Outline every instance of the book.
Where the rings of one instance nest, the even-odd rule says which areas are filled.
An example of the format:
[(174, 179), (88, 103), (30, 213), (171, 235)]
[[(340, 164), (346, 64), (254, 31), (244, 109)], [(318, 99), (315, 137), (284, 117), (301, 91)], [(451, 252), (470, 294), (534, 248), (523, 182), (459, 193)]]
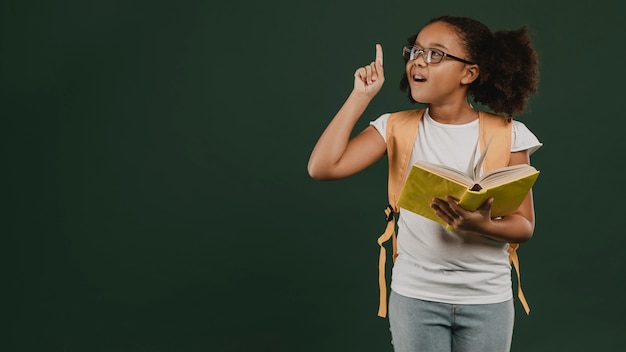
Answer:
[[(445, 222), (437, 216), (430, 206), (434, 198), (444, 199), (448, 195), (453, 197), (459, 201), (459, 205), (468, 210), (476, 210), (490, 197), (495, 198), (490, 212), (493, 219), (510, 214), (517, 210), (531, 189), (539, 175), (539, 171), (533, 166), (526, 164), (514, 165), (491, 170), (479, 176), (483, 161), (490, 143), (487, 143), (485, 149), (481, 154), (478, 161), (472, 169), (465, 172), (452, 168), (423, 161), (419, 161), (411, 166), (406, 181), (398, 199), (397, 205), (405, 209), (447, 226)], [(475, 164), (473, 159), (469, 165)]]

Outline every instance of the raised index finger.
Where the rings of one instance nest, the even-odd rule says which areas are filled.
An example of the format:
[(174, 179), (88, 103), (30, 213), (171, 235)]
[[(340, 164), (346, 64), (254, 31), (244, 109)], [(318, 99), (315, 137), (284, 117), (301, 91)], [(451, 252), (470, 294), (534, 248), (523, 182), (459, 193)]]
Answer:
[(383, 64), (383, 52), (381, 44), (376, 44), (376, 61), (380, 63), (381, 67)]

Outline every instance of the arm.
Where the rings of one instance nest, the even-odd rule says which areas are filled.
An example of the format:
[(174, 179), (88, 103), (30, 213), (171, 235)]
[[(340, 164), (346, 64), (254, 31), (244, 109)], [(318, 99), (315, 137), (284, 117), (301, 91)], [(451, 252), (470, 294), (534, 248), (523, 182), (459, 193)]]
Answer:
[[(491, 219), (490, 212), (493, 201), (492, 198), (486, 201), (485, 204), (475, 211), (468, 211), (457, 205), (456, 201), (452, 198), (448, 197), (447, 202), (437, 199), (434, 200), (432, 206), (435, 211), (442, 219), (455, 228), (478, 232), (497, 241), (512, 243), (519, 243), (527, 241), (532, 237), (534, 231), (535, 221), (533, 200), (531, 191), (526, 197), (516, 212), (512, 214), (496, 219)], [(513, 165), (525, 163), (530, 164), (528, 151), (512, 152), (509, 165)]]
[(359, 172), (371, 165), (386, 153), (386, 143), (374, 127), (369, 126), (351, 140), (350, 135), (356, 123), (371, 101), (380, 90), (384, 82), (383, 59), (382, 47), (376, 44), (376, 60), (369, 65), (358, 69), (354, 75), (354, 88), (346, 101), (319, 138), (310, 156), (308, 164), (308, 172), (311, 177), (320, 180), (334, 180), (344, 178)]

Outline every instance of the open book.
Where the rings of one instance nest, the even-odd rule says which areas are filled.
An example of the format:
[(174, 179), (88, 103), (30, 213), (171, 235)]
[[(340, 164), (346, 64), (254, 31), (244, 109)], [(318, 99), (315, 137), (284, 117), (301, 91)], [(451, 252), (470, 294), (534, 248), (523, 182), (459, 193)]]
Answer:
[[(507, 215), (516, 211), (531, 189), (539, 174), (538, 170), (527, 164), (509, 166), (492, 170), (479, 177), (482, 163), (489, 147), (489, 142), (472, 170), (464, 172), (448, 167), (421, 161), (412, 165), (403, 188), (397, 202), (398, 206), (442, 224), (447, 225), (443, 220), (438, 217), (430, 206), (433, 198), (445, 199), (445, 195), (449, 195), (459, 200), (459, 205), (468, 210), (477, 210), (489, 197), (494, 197), (494, 202), (490, 213), (493, 218)], [(474, 165), (473, 159), (470, 165)]]

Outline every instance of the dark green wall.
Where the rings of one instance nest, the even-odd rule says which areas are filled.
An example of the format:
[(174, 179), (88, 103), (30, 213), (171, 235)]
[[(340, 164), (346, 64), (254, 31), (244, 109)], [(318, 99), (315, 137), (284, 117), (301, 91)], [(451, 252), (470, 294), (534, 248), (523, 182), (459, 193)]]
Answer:
[[(621, 344), (625, 324), (620, 281), (624, 278), (624, 190), (607, 184), (621, 181), (623, 98), (625, 34), (623, 2), (603, 0), (583, 4), (541, 1), (285, 1), (70, 1), (3, 0), (1, 4), (0, 42), (3, 161), (3, 324), (2, 351), (391, 351), (387, 320), (377, 317), (377, 236), (382, 232), (386, 189), (385, 160), (351, 179), (327, 183), (312, 181), (305, 172), (308, 155), (317, 138), (351, 90), (354, 69), (373, 60), (375, 43), (383, 43), (387, 83), (356, 128), (360, 129), (383, 112), (412, 108), (398, 86), (403, 67), (399, 47), (430, 18), (444, 13), (480, 18), (494, 30), (530, 25), (541, 61), (540, 93), (531, 99), (528, 112), (518, 117), (545, 143), (531, 160), (542, 173), (535, 187), (537, 225), (534, 239), (520, 248), (524, 289), (533, 312), (526, 317), (518, 302), (513, 351), (608, 351)], [(606, 180), (595, 181), (604, 172)]]

